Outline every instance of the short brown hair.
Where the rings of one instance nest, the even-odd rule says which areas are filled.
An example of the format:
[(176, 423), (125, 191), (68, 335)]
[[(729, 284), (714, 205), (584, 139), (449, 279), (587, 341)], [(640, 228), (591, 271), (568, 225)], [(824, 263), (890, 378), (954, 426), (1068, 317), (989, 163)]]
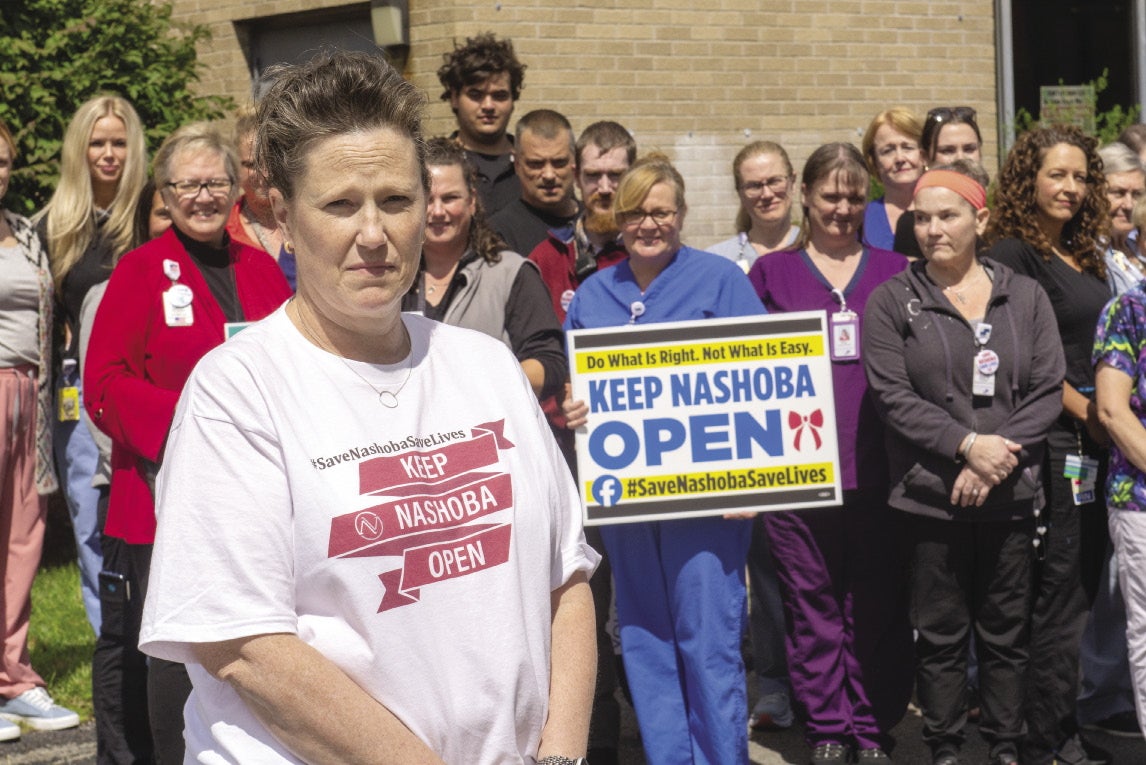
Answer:
[(302, 174), (309, 148), (316, 141), (332, 136), (384, 127), (392, 128), (413, 140), (424, 188), (429, 189), (429, 177), (424, 164), (425, 150), (421, 122), (425, 98), (420, 90), (408, 82), (389, 64), (380, 58), (363, 53), (322, 53), (304, 65), (276, 65), (267, 74), (274, 82), (257, 106), (258, 128), (256, 142), (256, 162), (272, 187), (276, 188), (288, 199), (293, 197), (294, 184)]
[(629, 131), (617, 122), (611, 121), (598, 121), (586, 127), (577, 139), (575, 148), (577, 163), (581, 164), (582, 154), (588, 146), (596, 146), (599, 150), (603, 154), (618, 148), (625, 148), (627, 160), (630, 165), (635, 161), (637, 152), (637, 145)]

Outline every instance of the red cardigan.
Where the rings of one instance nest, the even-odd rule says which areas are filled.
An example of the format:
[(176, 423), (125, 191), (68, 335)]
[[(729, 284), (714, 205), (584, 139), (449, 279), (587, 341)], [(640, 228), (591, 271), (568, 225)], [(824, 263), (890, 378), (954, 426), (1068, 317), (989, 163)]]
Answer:
[[(223, 342), (225, 317), (201, 273), (172, 230), (125, 255), (115, 267), (93, 323), (85, 364), (83, 387), (85, 405), (94, 423), (113, 440), (111, 493), (105, 532), (133, 544), (153, 544), (156, 524), (153, 498), (139, 463), (139, 457), (158, 463), (182, 388), (196, 363), (210, 350)], [(233, 241), (230, 250), (238, 297), (247, 320), (259, 320), (275, 310), (292, 294), (280, 269), (268, 254)], [(179, 282), (192, 290), (193, 325), (170, 327), (165, 320), (162, 295), (172, 285), (163, 268), (164, 259), (176, 260), (180, 267)]]

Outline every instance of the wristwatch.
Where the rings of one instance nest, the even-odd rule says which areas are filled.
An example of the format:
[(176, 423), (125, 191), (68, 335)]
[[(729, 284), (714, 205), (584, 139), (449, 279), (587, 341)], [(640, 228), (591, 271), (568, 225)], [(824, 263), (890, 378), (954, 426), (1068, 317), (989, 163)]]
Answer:
[(571, 758), (558, 755), (551, 755), (537, 761), (537, 765), (588, 765), (588, 759), (583, 757), (577, 758)]

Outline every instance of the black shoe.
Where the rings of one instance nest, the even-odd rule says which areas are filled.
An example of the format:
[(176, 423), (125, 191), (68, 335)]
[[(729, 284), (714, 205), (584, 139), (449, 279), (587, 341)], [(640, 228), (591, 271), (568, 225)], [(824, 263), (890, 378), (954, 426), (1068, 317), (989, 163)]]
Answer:
[(857, 762), (861, 765), (892, 765), (893, 761), (885, 751), (878, 747), (860, 749), (857, 754)]
[(846, 747), (837, 743), (823, 743), (813, 748), (810, 757), (810, 765), (846, 765), (848, 762), (848, 751)]
[(1080, 726), (1086, 730), (1095, 731), (1118, 737), (1133, 738), (1142, 738), (1142, 731), (1134, 711), (1124, 711), (1113, 715), (1097, 722)]
[(1068, 739), (1060, 746), (1055, 754), (1055, 765), (1109, 765), (1112, 761), (1112, 755), (1101, 748), (1084, 741), (1076, 735)]

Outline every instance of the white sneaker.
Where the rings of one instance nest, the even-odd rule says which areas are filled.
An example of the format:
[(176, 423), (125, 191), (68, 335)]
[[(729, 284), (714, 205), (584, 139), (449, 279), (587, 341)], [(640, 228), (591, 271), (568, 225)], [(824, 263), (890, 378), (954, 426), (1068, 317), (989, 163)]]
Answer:
[(16, 724), (4, 719), (0, 718), (0, 741), (11, 741), (19, 738), (21, 734), (21, 728)]
[(35, 730), (59, 730), (78, 726), (80, 721), (77, 713), (56, 704), (46, 690), (41, 687), (35, 687), (11, 699), (0, 700), (0, 718), (15, 723), (23, 723)]

